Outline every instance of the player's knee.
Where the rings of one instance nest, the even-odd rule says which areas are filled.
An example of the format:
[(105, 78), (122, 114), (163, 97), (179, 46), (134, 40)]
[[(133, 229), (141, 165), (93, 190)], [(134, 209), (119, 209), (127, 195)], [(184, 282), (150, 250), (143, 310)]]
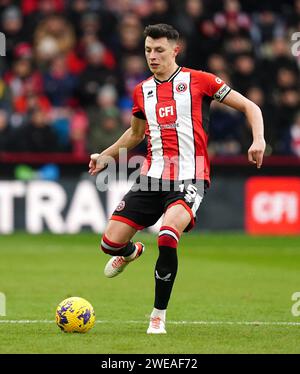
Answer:
[(177, 247), (180, 236), (179, 232), (174, 228), (170, 226), (162, 226), (159, 233), (158, 240), (158, 244), (159, 248), (164, 247), (172, 248), (176, 249)]
[(109, 239), (109, 237), (105, 234), (103, 234), (101, 241), (100, 249), (105, 253), (113, 256), (117, 256), (127, 245), (129, 243), (117, 243)]

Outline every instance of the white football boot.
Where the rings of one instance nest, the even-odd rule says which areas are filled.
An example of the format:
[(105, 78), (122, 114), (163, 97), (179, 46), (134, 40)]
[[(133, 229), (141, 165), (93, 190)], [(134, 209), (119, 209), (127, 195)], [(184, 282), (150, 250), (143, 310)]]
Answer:
[(140, 242), (136, 242), (135, 244), (136, 248), (135, 252), (130, 256), (129, 255), (126, 259), (122, 256), (113, 256), (107, 263), (104, 270), (104, 275), (109, 278), (115, 277), (116, 276), (123, 272), (126, 266), (131, 262), (135, 260), (141, 256), (145, 249), (145, 246)]
[(147, 330), (147, 334), (166, 334), (165, 323), (165, 321), (161, 318), (157, 316), (158, 317), (151, 317), (150, 320), (149, 326)]

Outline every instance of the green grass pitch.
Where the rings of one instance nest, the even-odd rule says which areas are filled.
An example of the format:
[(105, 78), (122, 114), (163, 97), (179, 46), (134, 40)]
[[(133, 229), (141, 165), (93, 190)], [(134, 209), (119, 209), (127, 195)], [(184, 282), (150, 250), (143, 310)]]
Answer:
[[(167, 335), (150, 336), (146, 334), (149, 315), (152, 309), (154, 284), (153, 271), (157, 255), (156, 237), (140, 233), (135, 237), (146, 244), (146, 252), (139, 260), (132, 264), (118, 278), (106, 279), (103, 274), (103, 269), (108, 257), (99, 251), (99, 239), (97, 235), (85, 233), (74, 236), (58, 236), (48, 234), (33, 236), (21, 234), (0, 237), (0, 291), (6, 295), (6, 316), (0, 317), (0, 353), (300, 353), (300, 318), (292, 315), (292, 294), (300, 289), (300, 237), (250, 237), (240, 234), (189, 234), (182, 237), (179, 249), (179, 269), (168, 311)], [(95, 308), (97, 323), (94, 328), (86, 334), (66, 334), (61, 332), (54, 322), (56, 305), (68, 296), (81, 296), (90, 301)]]

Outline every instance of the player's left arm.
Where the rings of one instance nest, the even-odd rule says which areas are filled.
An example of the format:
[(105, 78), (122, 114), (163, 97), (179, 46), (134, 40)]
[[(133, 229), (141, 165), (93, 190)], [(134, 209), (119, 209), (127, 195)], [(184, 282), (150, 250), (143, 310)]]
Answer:
[(236, 91), (232, 90), (226, 95), (222, 103), (231, 107), (244, 113), (252, 129), (253, 141), (248, 151), (248, 159), (250, 163), (256, 164), (257, 168), (261, 167), (263, 161), (263, 157), (266, 145), (264, 137), (264, 129), (263, 118), (262, 113), (260, 109), (256, 104), (245, 97)]

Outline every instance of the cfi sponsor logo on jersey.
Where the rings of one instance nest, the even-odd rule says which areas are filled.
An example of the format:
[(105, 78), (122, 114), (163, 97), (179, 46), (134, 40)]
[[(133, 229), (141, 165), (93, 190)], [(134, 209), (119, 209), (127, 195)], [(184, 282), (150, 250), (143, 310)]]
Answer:
[(177, 84), (176, 87), (176, 91), (180, 93), (181, 93), (185, 92), (187, 88), (187, 84), (183, 82), (181, 82)]
[(117, 213), (118, 212), (122, 211), (125, 207), (125, 202), (123, 199), (118, 205), (116, 208)]

